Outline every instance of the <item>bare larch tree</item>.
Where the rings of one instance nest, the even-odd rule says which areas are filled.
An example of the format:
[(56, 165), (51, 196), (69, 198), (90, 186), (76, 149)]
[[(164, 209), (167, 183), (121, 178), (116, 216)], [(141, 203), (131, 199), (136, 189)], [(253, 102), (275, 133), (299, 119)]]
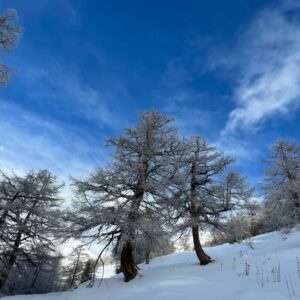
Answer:
[(32, 265), (36, 265), (38, 261), (46, 260), (54, 253), (53, 245), (55, 238), (60, 231), (61, 226), (60, 219), (61, 213), (60, 208), (61, 200), (58, 195), (61, 185), (56, 184), (56, 178), (46, 170), (36, 172), (30, 172), (22, 176), (1, 174), (0, 185), (0, 287), (1, 290), (9, 278), (13, 269), (23, 265), (27, 262)]
[(126, 129), (124, 134), (109, 140), (107, 145), (113, 148), (113, 154), (110, 164), (105, 168), (98, 168), (85, 180), (74, 180), (78, 192), (74, 204), (73, 230), (76, 236), (83, 234), (92, 240), (96, 240), (104, 245), (104, 249), (113, 243), (115, 250), (120, 249), (120, 265), (126, 281), (133, 279), (137, 274), (138, 270), (133, 254), (136, 248), (140, 249), (145, 246), (137, 246), (141, 241), (151, 243), (155, 241), (160, 234), (162, 213), (160, 203), (164, 201), (166, 185), (170, 170), (166, 162), (175, 150), (177, 146), (176, 131), (171, 125), (172, 119), (156, 112), (150, 111), (139, 115), (138, 125)]
[(269, 222), (270, 229), (273, 230), (279, 227), (295, 225), (300, 223), (300, 147), (296, 143), (282, 139), (277, 141), (273, 147), (270, 157), (265, 161), (268, 165), (268, 166), (265, 172), (264, 186), (266, 194), (265, 211), (268, 214), (267, 219)]
[(201, 265), (206, 265), (212, 261), (211, 257), (205, 253), (200, 242), (199, 229), (204, 230), (210, 227), (221, 228), (222, 225), (221, 220), (224, 213), (234, 209), (239, 201), (246, 200), (250, 195), (250, 190), (247, 186), (244, 179), (234, 172), (225, 173), (226, 168), (233, 160), (217, 151), (214, 147), (210, 146), (200, 137), (194, 137), (182, 141), (182, 154), (178, 157), (177, 172), (173, 180), (173, 190), (172, 209), (177, 211), (178, 227), (181, 231), (191, 230), (195, 251)]

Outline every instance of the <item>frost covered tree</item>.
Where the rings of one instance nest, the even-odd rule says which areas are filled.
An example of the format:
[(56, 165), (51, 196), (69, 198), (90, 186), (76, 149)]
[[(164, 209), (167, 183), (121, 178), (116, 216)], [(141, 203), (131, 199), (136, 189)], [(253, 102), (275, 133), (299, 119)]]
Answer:
[[(3, 53), (7, 53), (11, 51), (15, 45), (16, 41), (20, 34), (21, 30), (20, 28), (12, 23), (16, 16), (16, 11), (12, 9), (4, 13), (5, 14), (0, 15), (0, 51)], [(0, 66), (0, 86), (6, 85), (8, 83), (10, 76), (10, 72), (9, 68), (5, 65), (1, 63)]]
[(171, 125), (172, 119), (157, 112), (146, 112), (139, 115), (138, 125), (125, 129), (124, 134), (109, 140), (108, 145), (113, 149), (113, 155), (110, 163), (104, 168), (97, 168), (86, 180), (75, 180), (74, 183), (77, 189), (76, 199), (74, 203), (73, 233), (78, 236), (82, 235), (103, 244), (105, 249), (112, 244), (116, 251), (120, 251), (120, 265), (126, 281), (133, 279), (136, 275), (138, 270), (134, 257), (135, 249), (139, 248), (141, 243), (150, 250), (157, 237), (161, 240), (160, 233), (162, 226), (162, 211), (161, 203), (165, 198), (166, 185), (173, 169), (168, 167), (168, 161), (178, 146), (175, 129)]
[(34, 263), (34, 264), (26, 260), (19, 260), (17, 264), (13, 267), (10, 273), (9, 278), (1, 291), (1, 293), (5, 295), (26, 294), (33, 294), (60, 291), (62, 288), (60, 273), (60, 266), (61, 256), (57, 253), (43, 253), (45, 249), (35, 249), (35, 252), (39, 251), (38, 255), (36, 255), (32, 258)]
[(194, 137), (187, 140), (183, 140), (182, 154), (177, 158), (177, 170), (173, 182), (173, 191), (172, 208), (175, 213), (175, 221), (178, 217), (178, 228), (182, 231), (191, 230), (193, 239), (194, 249), (201, 265), (209, 264), (212, 260), (211, 257), (204, 252), (200, 242), (199, 230), (205, 230), (210, 227), (217, 228), (222, 228), (222, 218), (227, 212), (236, 208), (240, 201), (246, 201), (250, 195), (250, 190), (245, 182), (244, 178), (240, 177), (237, 173), (231, 172), (226, 173), (226, 168), (233, 160), (217, 151), (214, 147), (210, 146), (200, 137)]
[(60, 209), (61, 201), (59, 193), (61, 186), (56, 183), (56, 178), (46, 170), (35, 172), (31, 171), (23, 176), (1, 174), (0, 183), (0, 286), (0, 290), (4, 287), (8, 280), (15, 280), (12, 276), (14, 269), (24, 266), (26, 262), (34, 266), (40, 265), (43, 262), (49, 261), (54, 253), (54, 242), (61, 228), (61, 213)]
[(277, 141), (273, 147), (271, 155), (266, 161), (268, 166), (265, 172), (264, 186), (266, 194), (265, 209), (264, 208), (266, 221), (270, 230), (276, 229), (285, 226), (292, 226), (300, 223), (300, 147), (296, 143), (281, 139)]

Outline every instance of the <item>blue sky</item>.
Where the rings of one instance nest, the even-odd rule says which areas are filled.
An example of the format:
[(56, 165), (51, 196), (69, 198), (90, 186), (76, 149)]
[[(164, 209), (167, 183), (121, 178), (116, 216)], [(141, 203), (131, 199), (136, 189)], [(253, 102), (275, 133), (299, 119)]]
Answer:
[(32, 168), (48, 168), (64, 179), (71, 175), (80, 176), (85, 174), (97, 164), (105, 164), (108, 154), (105, 144), (106, 138), (119, 134), (124, 127), (134, 124), (138, 112), (150, 109), (155, 109), (174, 116), (181, 133), (185, 135), (200, 134), (224, 152), (236, 158), (235, 167), (254, 184), (261, 179), (263, 167), (262, 161), (268, 154), (271, 146), (278, 137), (290, 138), (300, 142), (300, 1), (227, 0), (193, 1), (151, 1), (47, 0), (31, 1), (1, 0), (0, 5), (1, 12), (14, 7), (18, 12), (17, 24), (23, 28), (23, 34), (14, 52), (0, 59), (14, 69), (14, 75), (9, 86), (0, 91), (0, 164), (2, 169), (22, 172)]

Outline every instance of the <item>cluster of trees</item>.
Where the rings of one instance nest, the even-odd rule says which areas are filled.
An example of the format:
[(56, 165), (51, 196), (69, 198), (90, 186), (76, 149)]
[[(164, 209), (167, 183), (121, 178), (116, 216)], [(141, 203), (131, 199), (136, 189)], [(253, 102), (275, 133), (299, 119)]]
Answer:
[(94, 270), (98, 268), (98, 267), (102, 267), (101, 263), (97, 263), (95, 259), (90, 256), (83, 245), (79, 245), (74, 247), (72, 253), (68, 257), (68, 262), (61, 266), (59, 270), (59, 275), (61, 284), (60, 289), (66, 290), (67, 289), (76, 288), (80, 284), (88, 281), (92, 279), (93, 274)]
[(266, 165), (264, 179), (260, 187), (263, 192), (262, 202), (251, 201), (238, 212), (228, 218), (225, 225), (226, 230), (222, 231), (213, 232), (213, 240), (208, 244), (218, 244), (226, 242), (237, 242), (254, 235), (282, 229), (283, 228), (287, 229), (292, 227), (299, 226), (300, 222), (300, 146), (296, 143), (291, 141), (280, 139), (273, 146), (271, 154), (264, 162)]
[[(55, 241), (59, 231), (62, 226), (61, 211), (61, 200), (58, 195), (60, 187), (56, 182), (55, 177), (45, 170), (37, 172), (30, 172), (23, 176), (1, 174), (0, 185), (0, 275), (0, 291), (6, 285), (5, 290), (9, 291), (20, 287), (19, 281), (30, 289), (38, 285), (44, 289), (46, 283), (36, 282), (43, 277), (42, 273), (51, 273), (55, 268), (59, 261), (59, 255), (57, 255)], [(33, 278), (28, 274), (37, 274)], [(33, 281), (30, 284), (24, 281), (29, 280)]]
[(139, 115), (139, 121), (136, 126), (126, 129), (124, 134), (109, 140), (108, 144), (112, 149), (113, 155), (107, 167), (99, 167), (85, 179), (77, 180), (73, 182), (76, 189), (76, 196), (69, 216), (72, 223), (73, 236), (88, 238), (103, 244), (103, 251), (111, 245), (120, 261), (120, 269), (124, 275), (125, 281), (129, 281), (135, 277), (138, 271), (136, 263), (142, 256), (147, 261), (151, 252), (161, 248), (163, 243), (172, 236), (183, 234), (190, 230), (192, 234), (194, 248), (201, 265), (209, 264), (213, 259), (204, 252), (200, 242), (199, 231), (211, 228), (222, 229), (224, 224), (224, 218), (231, 212), (240, 208), (248, 203), (252, 191), (248, 186), (244, 178), (227, 169), (233, 160), (209, 145), (200, 137), (183, 138), (179, 137), (172, 123), (173, 119), (157, 112), (146, 112)]
[[(56, 177), (46, 170), (31, 171), (22, 176), (1, 173), (0, 180), (0, 289), (2, 294), (45, 292), (70, 288), (88, 280), (93, 284), (96, 268), (103, 264), (102, 255), (108, 248), (119, 263), (118, 268), (124, 275), (125, 282), (132, 280), (138, 273), (138, 264), (142, 262), (149, 263), (150, 257), (167, 253), (174, 249), (172, 241), (181, 236), (187, 237), (191, 235), (193, 247), (201, 265), (209, 264), (213, 259), (204, 251), (200, 242), (199, 231), (211, 231), (219, 242), (235, 242), (255, 234), (293, 226), (300, 224), (300, 147), (295, 143), (280, 139), (274, 146), (272, 153), (266, 161), (267, 165), (263, 187), (265, 192), (265, 200), (260, 204), (252, 200), (253, 189), (249, 187), (245, 179), (229, 169), (233, 159), (225, 155), (199, 137), (180, 137), (173, 125), (173, 118), (151, 111), (140, 114), (138, 122), (135, 126), (126, 129), (122, 135), (108, 140), (108, 145), (112, 151), (111, 158), (105, 167), (98, 167), (83, 179), (73, 179), (74, 194), (70, 205), (63, 208), (62, 203), (65, 199), (60, 196), (62, 185), (57, 182)], [(69, 238), (82, 238), (89, 243), (95, 242), (103, 246), (98, 259), (82, 258), (80, 250), (66, 267), (61, 265), (62, 256), (58, 251), (58, 244)]]
[(91, 279), (94, 264), (94, 260), (79, 247), (74, 249), (74, 255), (69, 255), (67, 264), (61, 264), (63, 257), (59, 251), (59, 244), (66, 240), (65, 236), (71, 231), (66, 227), (68, 221), (67, 212), (62, 205), (63, 198), (59, 196), (62, 185), (57, 183), (56, 177), (46, 170), (36, 172), (32, 171), (22, 176), (18, 176), (14, 174), (9, 176), (1, 171), (0, 180), (0, 294), (33, 293), (50, 292), (75, 287), (80, 283)]

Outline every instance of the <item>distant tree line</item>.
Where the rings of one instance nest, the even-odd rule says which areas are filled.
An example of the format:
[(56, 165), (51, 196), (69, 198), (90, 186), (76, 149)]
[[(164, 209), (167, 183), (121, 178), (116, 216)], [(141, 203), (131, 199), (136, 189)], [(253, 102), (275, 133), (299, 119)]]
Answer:
[(268, 158), (264, 161), (266, 167), (263, 181), (260, 187), (262, 194), (262, 202), (251, 201), (238, 212), (228, 218), (223, 231), (216, 231), (212, 233), (213, 239), (207, 244), (212, 245), (228, 242), (238, 242), (254, 235), (282, 229), (289, 230), (289, 228), (298, 227), (300, 223), (300, 146), (296, 142), (280, 139), (273, 145), (272, 151)]

